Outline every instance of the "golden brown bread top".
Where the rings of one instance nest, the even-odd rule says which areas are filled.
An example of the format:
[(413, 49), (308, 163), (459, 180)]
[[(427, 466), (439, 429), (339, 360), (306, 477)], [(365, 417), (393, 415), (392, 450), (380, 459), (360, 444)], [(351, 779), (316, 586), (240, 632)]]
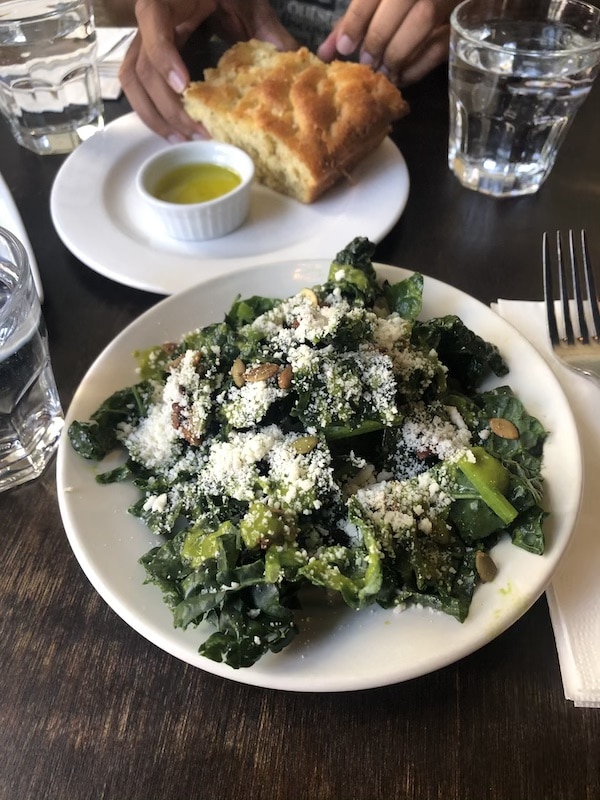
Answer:
[(206, 122), (207, 110), (231, 120), (232, 125), (240, 124), (269, 134), (281, 142), (316, 175), (328, 170), (345, 152), (356, 149), (362, 139), (373, 139), (373, 132), (379, 130), (388, 132), (391, 122), (408, 113), (408, 106), (398, 89), (384, 76), (364, 65), (338, 61), (326, 64), (304, 48), (288, 52), (280, 52), (270, 43), (252, 40), (236, 44), (223, 55), (216, 68), (205, 70), (204, 81), (190, 84), (184, 95), (184, 104), (191, 117)]

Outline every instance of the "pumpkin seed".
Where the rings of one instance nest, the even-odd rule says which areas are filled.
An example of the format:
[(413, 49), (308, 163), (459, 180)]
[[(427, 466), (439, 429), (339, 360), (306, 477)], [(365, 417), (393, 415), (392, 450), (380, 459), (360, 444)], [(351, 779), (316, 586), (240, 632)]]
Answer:
[(309, 435), (300, 437), (292, 442), (292, 447), (300, 454), (307, 454), (313, 450), (317, 446), (318, 442), (318, 437), (313, 435)]
[(255, 382), (267, 380), (275, 375), (279, 371), (279, 367), (277, 364), (269, 363), (263, 363), (244, 372), (244, 377), (247, 382)]
[(277, 380), (279, 388), (284, 389), (288, 389), (291, 385), (292, 381), (293, 373), (291, 365), (286, 365), (283, 370), (279, 374)]
[(475, 558), (475, 566), (478, 574), (482, 582), (491, 582), (496, 576), (498, 569), (495, 563), (488, 553), (481, 551), (477, 551)]
[(515, 440), (519, 438), (519, 432), (515, 425), (509, 420), (505, 418), (491, 418), (488, 422), (493, 433), (502, 438), (511, 440)]
[(245, 379), (244, 375), (245, 371), (245, 365), (243, 361), (238, 358), (233, 363), (230, 372), (235, 385), (240, 389), (245, 383)]

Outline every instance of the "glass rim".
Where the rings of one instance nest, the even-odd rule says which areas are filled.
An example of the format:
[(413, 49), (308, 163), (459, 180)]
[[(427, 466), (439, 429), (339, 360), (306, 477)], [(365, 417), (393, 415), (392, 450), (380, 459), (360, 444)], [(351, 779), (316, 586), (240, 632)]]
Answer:
[[(546, 51), (537, 50), (529, 47), (507, 47), (496, 43), (483, 40), (472, 34), (458, 19), (461, 10), (470, 5), (480, 5), (480, 0), (462, 0), (453, 10), (450, 17), (450, 29), (452, 34), (458, 34), (472, 44), (501, 53), (506, 52), (512, 54), (530, 55), (539, 58), (559, 58), (574, 52), (582, 53), (600, 51), (600, 8), (589, 3), (584, 0), (564, 0), (561, 6), (582, 9), (589, 11), (590, 20), (595, 21), (598, 32), (598, 39), (586, 44)], [(528, 18), (532, 21), (536, 19), (535, 14), (530, 14)], [(499, 7), (510, 8), (504, 4), (498, 3)], [(551, 21), (551, 17), (546, 17), (547, 21)], [(550, 9), (551, 2), (547, 5)]]
[(24, 10), (24, 0), (1, 0), (0, 5), (0, 27), (9, 27), (17, 24), (24, 25), (36, 24), (41, 21), (55, 18), (60, 16), (74, 7), (81, 6), (86, 6), (91, 16), (93, 12), (90, 0), (47, 0), (45, 10), (41, 11), (34, 8), (40, 4), (32, 0), (28, 4), (31, 14)]

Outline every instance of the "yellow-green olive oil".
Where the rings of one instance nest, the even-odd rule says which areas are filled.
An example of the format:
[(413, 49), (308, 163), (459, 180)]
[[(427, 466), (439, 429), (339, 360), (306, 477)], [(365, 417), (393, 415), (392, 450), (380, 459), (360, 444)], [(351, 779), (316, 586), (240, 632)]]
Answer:
[(153, 193), (159, 200), (181, 204), (190, 204), (210, 201), (226, 194), (236, 188), (242, 182), (239, 174), (230, 168), (210, 163), (194, 163), (179, 166), (165, 174), (156, 184)]

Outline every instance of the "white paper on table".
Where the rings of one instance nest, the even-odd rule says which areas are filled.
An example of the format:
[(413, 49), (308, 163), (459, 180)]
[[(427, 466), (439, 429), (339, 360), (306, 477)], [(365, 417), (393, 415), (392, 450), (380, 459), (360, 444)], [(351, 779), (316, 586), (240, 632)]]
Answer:
[(97, 35), (97, 61), (102, 99), (107, 100), (117, 99), (121, 94), (122, 90), (118, 75), (121, 64), (137, 29), (133, 27), (98, 27), (96, 31)]
[(543, 303), (501, 300), (491, 307), (517, 329), (534, 345), (547, 362), (559, 380), (571, 406), (577, 425), (582, 448), (584, 484), (581, 508), (571, 543), (546, 593), (555, 636), (565, 696), (577, 706), (600, 707), (600, 387), (592, 381), (562, 366), (552, 354), (547, 335), (545, 308)]
[(35, 256), (22, 220), (11, 193), (1, 174), (0, 175), (0, 226), (5, 228), (11, 232), (23, 245), (27, 253), (36, 287), (41, 301), (43, 301), (43, 288)]

